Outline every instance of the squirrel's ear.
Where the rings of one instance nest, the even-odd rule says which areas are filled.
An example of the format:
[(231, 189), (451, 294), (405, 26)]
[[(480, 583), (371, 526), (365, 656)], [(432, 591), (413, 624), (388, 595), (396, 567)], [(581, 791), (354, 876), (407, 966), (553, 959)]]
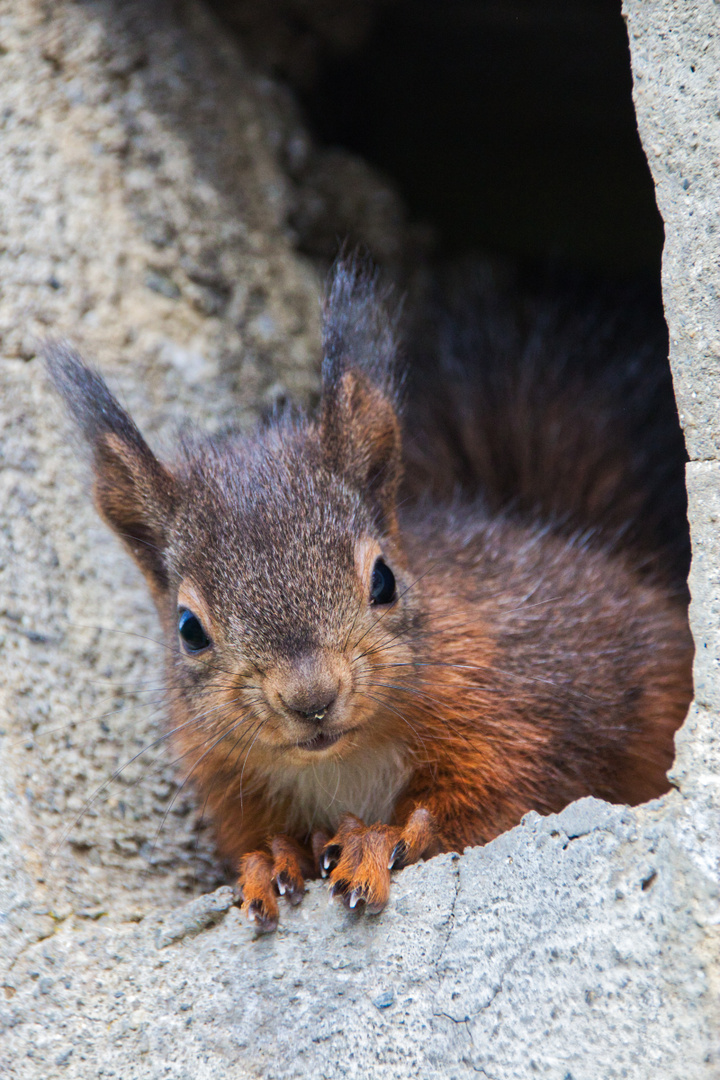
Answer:
[(396, 530), (396, 498), (401, 475), (401, 426), (392, 401), (360, 372), (351, 368), (345, 372), (323, 398), (320, 430), (324, 453), (331, 468), (345, 476), (368, 498), (382, 525), (391, 533)]
[(102, 378), (84, 363), (78, 355), (64, 345), (54, 345), (46, 350), (46, 362), (51, 379), (88, 443), (93, 456), (95, 502), (100, 514), (127, 546), (155, 592), (164, 592), (168, 581), (164, 555), (168, 540), (168, 528), (177, 496), (175, 478), (154, 456), (135, 425), (110, 392)]

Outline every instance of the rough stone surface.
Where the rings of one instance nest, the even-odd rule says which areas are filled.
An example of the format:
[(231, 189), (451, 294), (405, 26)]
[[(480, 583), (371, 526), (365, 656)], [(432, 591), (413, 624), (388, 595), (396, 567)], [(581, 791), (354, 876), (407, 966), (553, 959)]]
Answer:
[(689, 484), (693, 533), (692, 616), (698, 649), (696, 703), (678, 740), (677, 791), (635, 811), (586, 799), (549, 818), (530, 815), (512, 832), (461, 857), (444, 856), (398, 874), (389, 907), (381, 917), (355, 919), (327, 903), (323, 884), (312, 885), (301, 907), (285, 911), (278, 934), (257, 940), (239, 916), (223, 877), (181, 771), (159, 743), (103, 787), (113, 772), (160, 736), (157, 627), (137, 575), (90, 509), (65, 423), (46, 386), (35, 351), (44, 334), (68, 333), (94, 355), (156, 441), (185, 415), (212, 425), (238, 414), (243, 422), (277, 394), (311, 395), (317, 354), (317, 274), (295, 252), (290, 220), (297, 202), (286, 154), (306, 137), (273, 85), (253, 75), (199, 4), (0, 2), (0, 282), (2, 470), (0, 477), (0, 644), (3, 674), (0, 730), (0, 1075), (12, 1077), (264, 1078), (407, 1077), (580, 1080), (701, 1080), (719, 1076), (720, 756), (717, 737), (719, 613), (717, 349), (718, 234), (711, 215), (717, 198), (716, 74), (719, 68), (714, 4), (635, 0), (626, 4), (639, 120), (666, 226), (665, 288), (673, 364), (690, 450)]
[(257, 939), (237, 911), (227, 888), (136, 924), (72, 916), (51, 937), (24, 950), (7, 980), (14, 994), (0, 1011), (6, 1026), (0, 1061), (22, 1061), (22, 1077), (45, 1077), (62, 1064), (67, 1076), (169, 1077), (392, 1077), (576, 1077), (662, 1077), (671, 1080), (718, 1075), (706, 1058), (713, 1034), (707, 1008), (710, 977), (703, 916), (708, 906), (682, 832), (694, 826), (677, 795), (671, 805), (651, 804), (639, 813), (587, 799), (550, 818), (529, 815), (520, 827), (486, 847), (411, 868), (398, 876), (390, 906), (380, 919), (353, 918), (336, 905), (328, 909), (322, 886), (313, 886), (300, 908), (286, 911), (277, 934)]
[(680, 416), (691, 461), (717, 461), (720, 448), (720, 399), (718, 395), (720, 348), (720, 293), (718, 289), (717, 270), (720, 241), (717, 218), (718, 194), (720, 187), (720, 115), (716, 107), (720, 53), (720, 24), (716, 6), (707, 0), (689, 1), (653, 0), (640, 4), (633, 1), (625, 4), (633, 63), (634, 93), (639, 129), (656, 185), (656, 199), (667, 229), (663, 269), (664, 302), (671, 340), (671, 361)]
[(720, 701), (720, 535), (717, 528), (720, 511), (720, 297), (720, 234), (717, 211), (720, 188), (720, 115), (716, 106), (720, 65), (720, 23), (717, 6), (709, 2), (680, 3), (662, 0), (640, 3), (635, 0), (625, 5), (633, 64), (634, 94), (639, 129), (656, 185), (657, 202), (665, 223), (666, 241), (663, 260), (663, 297), (670, 338), (670, 359), (679, 411), (690, 458), (687, 479), (693, 551), (690, 619), (696, 645), (695, 701), (685, 725), (676, 738), (677, 758), (671, 776), (683, 794), (696, 801), (698, 850), (704, 846), (710, 868), (712, 843), (705, 833), (700, 805), (719, 805), (720, 751), (718, 740)]

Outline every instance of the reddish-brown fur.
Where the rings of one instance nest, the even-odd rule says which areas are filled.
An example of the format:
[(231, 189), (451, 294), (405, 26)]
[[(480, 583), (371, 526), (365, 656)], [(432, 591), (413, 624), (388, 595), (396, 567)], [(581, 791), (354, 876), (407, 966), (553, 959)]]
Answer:
[[(434, 495), (432, 502), (397, 499), (402, 477), (402, 435), (393, 377), (394, 329), (371, 274), (341, 265), (328, 300), (322, 406), (317, 419), (277, 419), (250, 440), (234, 436), (184, 445), (175, 465), (161, 466), (96, 374), (65, 349), (51, 353), (50, 371), (94, 450), (97, 507), (125, 542), (147, 576), (169, 642), (168, 704), (175, 741), (214, 818), (220, 847), (237, 865), (246, 910), (260, 929), (273, 929), (278, 919), (277, 894), (298, 903), (309, 875), (329, 872), (333, 889), (348, 905), (378, 912), (387, 901), (390, 869), (437, 852), (488, 841), (532, 809), (548, 813), (587, 793), (622, 802), (639, 802), (665, 791), (674, 734), (690, 699), (691, 647), (684, 594), (646, 550), (619, 543), (579, 512), (576, 524), (541, 511), (488, 510), (480, 494)], [(639, 501), (614, 454), (606, 476), (580, 477), (583, 490), (602, 490), (605, 507), (612, 483), (630, 508)], [(178, 607), (199, 619), (207, 645), (193, 652), (178, 637)], [(396, 594), (373, 604), (378, 559), (395, 574)]]

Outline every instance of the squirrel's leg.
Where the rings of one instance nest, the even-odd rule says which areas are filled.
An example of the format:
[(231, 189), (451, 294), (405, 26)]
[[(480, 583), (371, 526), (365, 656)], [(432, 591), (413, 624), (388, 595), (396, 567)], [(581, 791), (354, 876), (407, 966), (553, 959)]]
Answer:
[(370, 914), (376, 914), (384, 908), (388, 900), (390, 883), (390, 871), (416, 862), (424, 856), (438, 853), (442, 846), (434, 818), (430, 811), (420, 806), (411, 813), (403, 827), (376, 824), (368, 827), (358, 818), (351, 814), (344, 814), (336, 834), (322, 849), (319, 859), (322, 876), (330, 875), (332, 895), (339, 897), (349, 909), (362, 903)]
[(290, 836), (278, 833), (270, 842), (270, 853), (257, 851), (246, 854), (240, 859), (238, 885), (242, 898), (242, 910), (246, 912), (248, 919), (256, 924), (256, 928), (260, 933), (272, 932), (278, 927), (279, 911), (276, 896), (283, 895), (294, 906), (301, 901), (305, 891), (305, 877), (313, 877), (313, 864), (308, 852)]

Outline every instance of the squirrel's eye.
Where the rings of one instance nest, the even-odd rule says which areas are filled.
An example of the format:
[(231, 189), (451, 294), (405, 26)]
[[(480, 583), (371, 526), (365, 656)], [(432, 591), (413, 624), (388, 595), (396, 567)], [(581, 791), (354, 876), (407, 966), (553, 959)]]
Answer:
[(210, 645), (210, 641), (199, 619), (192, 612), (185, 608), (179, 608), (178, 631), (186, 650), (191, 653), (199, 652), (205, 649)]
[(382, 559), (378, 558), (374, 565), (371, 582), (370, 597), (370, 603), (378, 605), (384, 605), (393, 602), (396, 598), (396, 584), (394, 574)]

